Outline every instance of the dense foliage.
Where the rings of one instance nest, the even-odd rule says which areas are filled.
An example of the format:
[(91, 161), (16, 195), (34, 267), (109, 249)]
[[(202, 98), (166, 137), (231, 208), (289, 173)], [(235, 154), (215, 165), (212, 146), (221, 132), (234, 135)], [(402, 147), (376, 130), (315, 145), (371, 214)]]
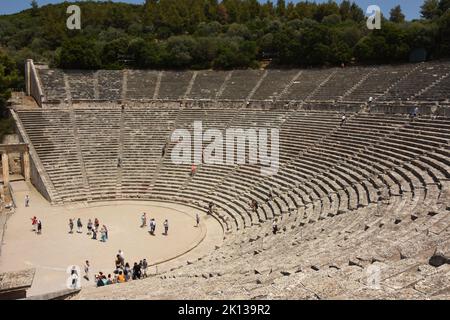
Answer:
[[(7, 117), (6, 106), (8, 100), (11, 96), (11, 88), (18, 88), (20, 81), (14, 61), (9, 58), (5, 53), (0, 50), (0, 118)], [(10, 119), (0, 119), (0, 144), (2, 140), (4, 135), (13, 131), (13, 121)]]
[(400, 6), (391, 9), (389, 18), (383, 18), (381, 30), (368, 30), (364, 11), (354, 3), (345, 0), (338, 4), (333, 1), (319, 4), (312, 2), (287, 3), (283, 0), (262, 3), (255, 0), (154, 0), (148, 0), (142, 5), (93, 1), (73, 2), (81, 7), (81, 30), (68, 30), (66, 26), (68, 3), (38, 7), (34, 1), (30, 9), (14, 15), (0, 16), (0, 45), (8, 50), (20, 68), (27, 57), (63, 68), (95, 69), (99, 68), (118, 69), (126, 67), (145, 68), (227, 68), (257, 67), (262, 59), (271, 58), (274, 64), (289, 66), (335, 65), (352, 61), (359, 63), (381, 63), (407, 61), (411, 51), (417, 48), (425, 48), (430, 58), (446, 56), (450, 51), (450, 0), (425, 0), (421, 12), (423, 19), (415, 21), (406, 21)]

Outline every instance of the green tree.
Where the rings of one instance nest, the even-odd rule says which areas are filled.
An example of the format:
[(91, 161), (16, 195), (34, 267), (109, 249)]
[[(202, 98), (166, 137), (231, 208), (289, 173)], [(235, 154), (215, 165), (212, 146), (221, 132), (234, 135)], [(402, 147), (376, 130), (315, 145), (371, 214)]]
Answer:
[(167, 64), (176, 68), (188, 68), (191, 64), (196, 62), (196, 55), (197, 43), (193, 37), (189, 36), (175, 36), (170, 38), (169, 38), (166, 44), (166, 48), (167, 52), (166, 61)]
[(440, 0), (439, 5), (439, 9), (441, 13), (442, 14), (446, 13), (450, 8), (450, 0)]
[(322, 21), (324, 17), (335, 14), (339, 16), (339, 7), (336, 3), (336, 2), (329, 0), (328, 2), (319, 4), (316, 9), (314, 15), (314, 19), (319, 22), (321, 22)]
[(439, 27), (438, 44), (438, 49), (441, 56), (449, 57), (450, 55), (450, 10), (447, 10), (446, 13), (441, 16), (438, 22)]
[(341, 21), (341, 16), (336, 14), (332, 14), (332, 15), (327, 16), (323, 18), (322, 22), (327, 25), (336, 25), (340, 23)]
[(217, 56), (213, 62), (213, 67), (217, 69), (227, 69), (245, 67), (252, 65), (255, 61), (256, 55), (256, 43), (252, 41), (243, 41), (238, 39), (226, 38), (221, 41), (219, 45)]
[(405, 22), (405, 16), (402, 12), (401, 6), (399, 5), (397, 5), (397, 6), (391, 9), (390, 12), (390, 16), (389, 20), (392, 22), (397, 23), (401, 23)]
[(162, 62), (164, 58), (164, 52), (160, 45), (159, 45), (154, 41), (146, 41), (141, 38), (136, 38), (130, 42), (128, 49), (128, 55), (132, 61), (132, 65), (137, 68), (158, 68), (162, 66)]
[(339, 13), (343, 21), (344, 20), (351, 19), (351, 2), (347, 0), (343, 0), (339, 7)]
[(125, 38), (120, 38), (107, 43), (103, 46), (101, 55), (102, 65), (103, 68), (112, 69), (120, 69), (125, 67), (124, 60), (127, 54), (128, 50), (128, 40)]
[(11, 96), (11, 89), (17, 87), (19, 80), (18, 72), (15, 64), (13, 60), (4, 52), (0, 51), (0, 110), (2, 110), (2, 114), (7, 102)]
[(101, 67), (101, 61), (99, 51), (97, 46), (95, 42), (91, 40), (87, 39), (83, 37), (78, 37), (67, 40), (63, 44), (59, 55), (57, 58), (57, 63), (58, 67), (68, 69), (97, 69)]
[(434, 19), (440, 16), (439, 1), (440, 0), (425, 0), (425, 1), (421, 7), (421, 16), (426, 19)]
[(284, 0), (277, 0), (276, 11), (277, 16), (282, 17), (284, 17), (286, 12), (286, 5)]
[(20, 80), (16, 66), (13, 60), (5, 53), (0, 50), (0, 142), (2, 142), (4, 135), (7, 134), (13, 133), (14, 127), (14, 121), (8, 117), (6, 106), (7, 102), (11, 96), (11, 89), (19, 87)]
[(36, 0), (32, 0), (30, 3), (31, 9), (31, 14), (34, 18), (35, 17), (39, 15), (39, 8), (38, 4)]
[(356, 22), (361, 22), (366, 19), (365, 18), (364, 12), (356, 3), (352, 3), (350, 11), (351, 13), (351, 19)]

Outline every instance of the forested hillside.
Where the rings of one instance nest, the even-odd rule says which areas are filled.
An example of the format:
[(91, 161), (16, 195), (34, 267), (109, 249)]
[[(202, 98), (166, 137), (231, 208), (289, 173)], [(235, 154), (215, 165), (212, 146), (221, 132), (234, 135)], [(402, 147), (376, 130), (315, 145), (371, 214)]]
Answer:
[(450, 53), (450, 0), (426, 0), (422, 8), (422, 19), (417, 21), (406, 21), (400, 7), (392, 8), (389, 17), (383, 17), (382, 30), (368, 30), (364, 10), (348, 0), (338, 4), (332, 1), (321, 4), (309, 2), (287, 3), (283, 0), (261, 3), (256, 0), (148, 0), (142, 5), (92, 1), (73, 2), (81, 7), (81, 30), (68, 30), (66, 26), (68, 2), (56, 5), (49, 5), (39, 8), (33, 0), (30, 9), (14, 15), (0, 16), (0, 44), (17, 63), (20, 68), (26, 57), (48, 63), (55, 67), (92, 69), (101, 68), (117, 69), (126, 67), (143, 68), (215, 68), (220, 69), (257, 67), (262, 59), (271, 58), (273, 65), (286, 66), (305, 66), (336, 65), (353, 61), (357, 63), (387, 63), (407, 61), (411, 51), (416, 48), (425, 48), (430, 58), (442, 57)]

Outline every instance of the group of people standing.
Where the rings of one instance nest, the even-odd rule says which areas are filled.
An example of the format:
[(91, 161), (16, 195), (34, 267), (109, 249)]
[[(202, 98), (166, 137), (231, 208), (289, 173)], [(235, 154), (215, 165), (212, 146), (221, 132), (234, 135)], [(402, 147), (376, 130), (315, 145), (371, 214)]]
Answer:
[[(154, 218), (152, 218), (148, 220), (149, 232), (151, 235), (155, 235), (156, 227), (156, 221)], [(141, 217), (141, 226), (139, 227), (143, 228), (147, 226), (147, 216), (145, 212), (144, 212)], [(164, 219), (166, 220), (163, 223), (164, 231), (164, 235), (168, 236), (169, 224), (168, 219)]]
[[(88, 219), (87, 228), (87, 235), (92, 235), (91, 239), (97, 240), (97, 236), (99, 232), (100, 234), (100, 241), (105, 243), (108, 239), (108, 228), (104, 224), (100, 229), (100, 223), (98, 219), (99, 218), (95, 218), (93, 223), (91, 219)], [(80, 218), (78, 218), (76, 222), (77, 228), (77, 233), (82, 233), (83, 224)], [(74, 222), (75, 218), (70, 218), (69, 221), (69, 233), (73, 235), (74, 226), (75, 226)]]
[[(139, 263), (135, 262), (131, 268), (129, 263), (125, 261), (123, 250), (119, 250), (116, 256), (115, 265), (115, 270), (112, 275), (108, 273), (107, 277), (103, 272), (99, 272), (95, 277), (95, 282), (97, 287), (119, 283), (127, 282), (132, 280), (136, 280), (148, 277), (148, 269), (149, 265), (146, 259), (142, 259)], [(89, 282), (89, 276), (90, 266), (89, 261), (86, 261), (85, 268), (85, 274), (84, 278)]]

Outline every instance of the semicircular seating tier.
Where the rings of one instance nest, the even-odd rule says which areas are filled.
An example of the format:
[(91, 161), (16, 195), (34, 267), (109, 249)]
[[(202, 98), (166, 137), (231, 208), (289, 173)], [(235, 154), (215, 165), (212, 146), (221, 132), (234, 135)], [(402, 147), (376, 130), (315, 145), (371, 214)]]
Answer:
[[(43, 109), (16, 109), (16, 120), (25, 140), (31, 142), (34, 165), (42, 173), (49, 200), (54, 203), (87, 202), (110, 200), (155, 200), (186, 204), (206, 212), (211, 201), (215, 206), (214, 216), (224, 228), (224, 245), (205, 256), (157, 277), (129, 284), (120, 289), (122, 297), (225, 298), (447, 298), (450, 291), (449, 245), (450, 241), (450, 125), (449, 103), (450, 89), (450, 63), (444, 61), (409, 65), (301, 70), (165, 71), (65, 71), (40, 68), (39, 73), (46, 97)], [(174, 164), (171, 155), (176, 144), (170, 138), (175, 129), (193, 130), (195, 121), (201, 121), (203, 130), (215, 129), (225, 137), (227, 129), (279, 129), (279, 167), (274, 175), (263, 175), (259, 164), (199, 164), (195, 175), (190, 176), (191, 164)], [(109, 288), (85, 289), (78, 298), (107, 297)], [(374, 291), (367, 282), (369, 270), (379, 270), (380, 287)], [(275, 219), (281, 231), (274, 236), (270, 230)], [(412, 120), (409, 114), (417, 107), (421, 116)], [(251, 209), (252, 200), (259, 204), (257, 210)], [(347, 121), (341, 126), (341, 116), (345, 112)], [(161, 151), (166, 142), (168, 146), (164, 157)], [(371, 104), (367, 103), (368, 97), (375, 98)], [(198, 142), (193, 135), (192, 145)]]

